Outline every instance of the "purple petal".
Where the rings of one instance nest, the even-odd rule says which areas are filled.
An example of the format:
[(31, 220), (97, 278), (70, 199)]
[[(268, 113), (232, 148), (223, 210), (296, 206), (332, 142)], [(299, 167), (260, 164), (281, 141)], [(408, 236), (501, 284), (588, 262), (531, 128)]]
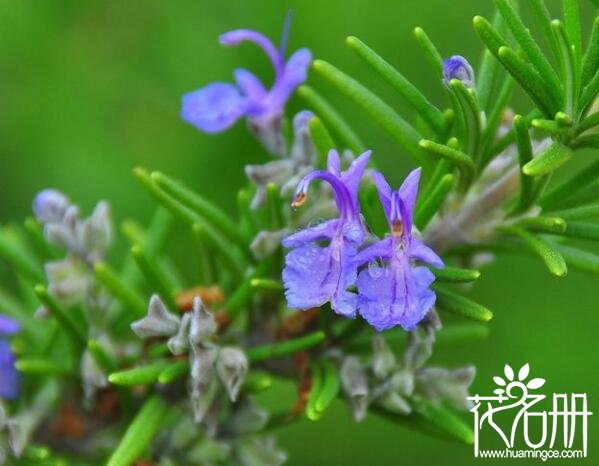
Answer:
[(267, 91), (259, 79), (252, 73), (244, 69), (239, 68), (235, 70), (234, 74), (236, 83), (243, 94), (249, 99), (254, 102), (259, 102), (267, 97)]
[(15, 360), (8, 343), (4, 340), (0, 340), (0, 399), (15, 399), (19, 394), (19, 374), (14, 366)]
[(0, 315), (0, 336), (7, 336), (12, 335), (16, 333), (20, 330), (20, 326), (19, 322), (7, 317)]
[(410, 243), (409, 249), (408, 253), (411, 259), (415, 259), (425, 263), (427, 263), (437, 268), (444, 268), (444, 263), (440, 257), (430, 248), (418, 240), (413, 238)]
[(290, 248), (301, 246), (307, 243), (324, 240), (330, 240), (335, 234), (339, 224), (339, 219), (335, 219), (322, 222), (317, 225), (300, 230), (284, 238), (282, 242), (283, 246)]
[(337, 150), (333, 149), (328, 151), (327, 162), (327, 170), (331, 173), (338, 177), (342, 176), (341, 175), (341, 163), (339, 155)]
[(363, 153), (353, 161), (346, 171), (342, 175), (342, 179), (345, 185), (347, 186), (350, 193), (357, 203), (357, 198), (358, 188), (371, 155), (373, 151), (369, 150)]
[(445, 84), (448, 85), (452, 79), (456, 79), (462, 82), (466, 87), (473, 88), (475, 85), (475, 78), (473, 68), (463, 56), (455, 55), (443, 61), (443, 79)]
[(270, 105), (274, 108), (283, 108), (291, 95), (297, 87), (306, 81), (308, 68), (312, 60), (311, 52), (307, 49), (299, 49), (293, 54), (285, 65), (284, 70), (282, 75), (275, 79), (275, 83), (270, 92)]
[(70, 204), (68, 198), (60, 191), (53, 189), (46, 189), (39, 192), (34, 199), (32, 207), (35, 215), (38, 220), (43, 223), (56, 223), (62, 220), (66, 211)]
[(232, 125), (246, 113), (246, 99), (242, 96), (237, 87), (231, 84), (217, 82), (208, 85), (196, 91), (184, 95), (182, 101), (182, 118), (204, 132), (213, 133), (223, 131)]
[(421, 172), (421, 168), (418, 168), (410, 172), (400, 187), (398, 192), (409, 214), (410, 218), (410, 225), (415, 205), (416, 199), (418, 192), (419, 183)]
[(288, 306), (293, 309), (307, 309), (319, 306), (329, 301), (335, 289), (335, 283), (340, 274), (339, 260), (334, 260), (329, 247), (321, 247), (313, 244), (309, 244), (292, 250), (286, 255), (285, 266), (282, 275)]
[(377, 189), (379, 196), (380, 201), (387, 219), (389, 221), (391, 214), (391, 202), (392, 190), (390, 186), (386, 180), (383, 174), (377, 171), (372, 171), (371, 177)]
[(397, 261), (386, 267), (371, 267), (363, 270), (358, 276), (356, 284), (359, 292), (358, 304), (359, 312), (376, 330), (381, 331), (399, 325), (406, 330), (411, 330), (421, 321), (434, 304), (436, 298), (434, 293), (429, 287), (436, 277), (425, 267), (411, 267), (407, 261)]
[(356, 266), (360, 266), (364, 264), (382, 259), (383, 260), (389, 260), (393, 254), (393, 237), (388, 237), (367, 247), (354, 256), (354, 262)]
[(284, 65), (283, 58), (270, 40), (262, 34), (252, 30), (244, 29), (240, 29), (227, 32), (218, 37), (222, 45), (230, 46), (237, 45), (244, 41), (249, 41), (254, 43), (260, 47), (264, 51), (271, 61), (275, 69), (276, 75), (280, 77), (283, 73)]

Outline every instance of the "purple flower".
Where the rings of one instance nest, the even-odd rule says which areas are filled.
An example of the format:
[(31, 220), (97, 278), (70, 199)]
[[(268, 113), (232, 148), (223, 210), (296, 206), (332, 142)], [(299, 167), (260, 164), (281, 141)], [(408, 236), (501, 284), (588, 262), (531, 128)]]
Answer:
[(0, 315), (0, 399), (15, 399), (19, 393), (19, 375), (15, 367), (15, 361), (8, 342), (3, 338), (17, 333), (21, 326), (15, 321), (4, 316)]
[[(356, 315), (357, 296), (346, 289), (355, 284), (357, 270), (353, 260), (358, 248), (364, 240), (365, 230), (361, 217), (357, 194), (359, 185), (371, 153), (367, 151), (358, 157), (345, 172), (341, 172), (339, 155), (334, 149), (328, 153), (328, 170), (316, 170), (305, 176), (299, 183), (293, 203), (294, 208), (300, 206), (307, 200), (309, 186), (313, 180), (319, 179), (328, 183), (331, 187), (338, 211), (339, 217), (299, 231), (283, 239), (283, 246), (293, 248), (286, 256), (283, 278), (289, 308), (306, 309), (318, 306), (330, 301), (332, 309), (339, 314), (351, 317)], [(324, 246), (316, 243), (321, 241), (329, 243)]]
[(454, 55), (444, 60), (443, 65), (443, 79), (445, 84), (448, 85), (452, 79), (456, 79), (462, 82), (466, 87), (473, 88), (475, 87), (475, 78), (473, 69), (469, 62), (462, 56), (458, 55)]
[(413, 265), (415, 260), (433, 265), (439, 269), (445, 265), (435, 252), (412, 236), (413, 214), (420, 176), (420, 169), (416, 169), (409, 174), (398, 191), (392, 191), (382, 174), (377, 172), (372, 174), (392, 235), (371, 245), (360, 252), (354, 259), (357, 266), (369, 263), (358, 275), (357, 281), (359, 313), (376, 329), (380, 331), (400, 324), (406, 330), (411, 330), (422, 320), (435, 303), (436, 294), (429, 288), (435, 278), (429, 268)]
[(281, 120), (286, 102), (297, 87), (306, 80), (308, 67), (312, 59), (311, 52), (304, 48), (298, 50), (285, 62), (285, 56), (289, 22), (286, 21), (281, 44), (278, 50), (271, 41), (263, 35), (252, 30), (240, 29), (225, 33), (220, 36), (221, 45), (232, 46), (247, 41), (255, 43), (265, 52), (274, 67), (275, 77), (272, 87), (268, 90), (253, 73), (243, 69), (237, 69), (234, 73), (236, 84), (216, 82), (183, 96), (182, 118), (202, 131), (209, 133), (217, 133), (229, 128), (240, 118), (247, 117), (249, 126), (269, 151), (278, 155), (283, 155), (286, 149), (281, 126)]

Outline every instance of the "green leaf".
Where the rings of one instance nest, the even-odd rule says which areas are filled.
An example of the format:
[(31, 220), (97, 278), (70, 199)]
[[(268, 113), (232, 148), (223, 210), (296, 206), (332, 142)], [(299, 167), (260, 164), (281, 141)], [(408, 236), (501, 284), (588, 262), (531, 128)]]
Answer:
[(55, 318), (60, 325), (70, 337), (78, 349), (84, 348), (87, 342), (87, 338), (83, 329), (79, 323), (74, 319), (72, 310), (67, 309), (52, 296), (44, 285), (39, 284), (34, 287), (35, 293), (40, 301)]
[(120, 443), (111, 456), (107, 463), (107, 466), (129, 466), (145, 452), (154, 437), (158, 432), (162, 426), (162, 422), (168, 411), (168, 406), (159, 396), (155, 395), (147, 400), (127, 429)]
[(527, 217), (515, 223), (518, 227), (524, 228), (528, 230), (535, 231), (553, 233), (563, 233), (566, 229), (567, 225), (564, 219), (559, 217)]
[(314, 407), (317, 412), (320, 413), (324, 412), (338, 395), (340, 390), (340, 377), (337, 369), (329, 360), (325, 359), (320, 362), (323, 378), (322, 387), (315, 401)]
[(454, 438), (466, 444), (470, 445), (474, 443), (474, 434), (471, 427), (466, 424), (450, 410), (442, 405), (434, 404), (423, 398), (414, 396), (410, 401), (416, 413), (417, 413), (437, 428)]
[(131, 253), (152, 291), (159, 294), (169, 308), (172, 310), (178, 309), (174, 298), (175, 295), (174, 290), (169, 289), (168, 283), (165, 277), (165, 273), (145, 254), (141, 246), (136, 245), (131, 248)]
[(335, 144), (330, 134), (320, 118), (314, 116), (309, 120), (308, 124), (311, 136), (318, 153), (318, 158), (317, 167), (322, 169), (326, 167), (327, 156), (329, 151), (336, 148)]
[(599, 63), (599, 17), (596, 17), (593, 23), (593, 26), (587, 49), (584, 55), (582, 63), (582, 69), (581, 84), (583, 87), (587, 85), (597, 70)]
[(20, 273), (27, 279), (33, 282), (43, 282), (45, 278), (43, 271), (31, 256), (22, 246), (17, 239), (15, 232), (4, 227), (0, 232), (0, 255), (7, 261)]
[(116, 360), (112, 354), (111, 354), (105, 349), (100, 341), (96, 339), (89, 339), (87, 342), (87, 348), (92, 357), (98, 366), (103, 372), (107, 374), (112, 372), (117, 369), (117, 364)]
[(297, 89), (297, 94), (305, 100), (311, 107), (314, 111), (323, 121), (340, 139), (344, 144), (356, 154), (359, 154), (365, 151), (365, 146), (358, 136), (354, 132), (351, 127), (347, 122), (329, 103), (310, 87), (306, 85), (302, 85)]
[(475, 160), (480, 156), (480, 146), (482, 134), (482, 126), (481, 111), (476, 96), (475, 91), (467, 88), (460, 80), (452, 79), (449, 84), (455, 94), (465, 120), (467, 133), (467, 153), (472, 155)]
[(584, 148), (588, 148), (595, 149), (599, 148), (599, 134), (590, 134), (581, 136), (576, 139), (570, 144), (573, 149)]
[(408, 102), (437, 134), (443, 134), (445, 130), (445, 124), (441, 111), (436, 107), (408, 80), (396, 69), (365, 44), (359, 39), (350, 35), (346, 40), (347, 45), (353, 50), (367, 63), (389, 84)]
[(156, 382), (163, 371), (169, 367), (169, 361), (161, 360), (149, 364), (122, 371), (112, 373), (108, 376), (108, 380), (111, 384), (121, 386), (127, 386), (146, 385)]
[(447, 196), (451, 190), (454, 184), (454, 176), (451, 174), (445, 174), (433, 188), (431, 193), (426, 196), (417, 206), (414, 218), (415, 225), (422, 231), (428, 223), (438, 211), (443, 204)]
[(561, 139), (570, 133), (570, 128), (566, 127), (554, 120), (540, 119), (532, 119), (531, 126), (538, 130), (545, 132), (556, 139)]
[(473, 24), (475, 31), (490, 52), (499, 60), (499, 50), (500, 48), (508, 45), (507, 41), (501, 35), (484, 17), (479, 16), (475, 16), (473, 20)]
[(264, 292), (272, 292), (279, 293), (283, 291), (283, 286), (280, 280), (277, 280), (265, 278), (254, 278), (249, 281), (253, 290)]
[(128, 284), (107, 264), (102, 262), (97, 262), (94, 266), (96, 276), (99, 282), (103, 284), (112, 294), (116, 298), (126, 307), (128, 312), (134, 317), (141, 317), (145, 315), (147, 310), (147, 302), (141, 295)]
[(571, 47), (562, 24), (559, 20), (553, 20), (551, 23), (552, 30), (556, 38), (556, 42), (558, 46), (560, 63), (562, 70), (562, 75), (564, 90), (564, 109), (567, 114), (574, 115), (576, 110), (575, 105), (577, 102), (579, 86), (579, 76), (577, 59), (574, 52)]
[(63, 363), (59, 363), (50, 359), (41, 357), (28, 357), (26, 358), (20, 358), (16, 361), (15, 366), (18, 371), (25, 374), (36, 375), (47, 375), (64, 376), (70, 374), (72, 368)]
[(599, 241), (599, 224), (593, 223), (581, 222), (573, 221), (569, 221), (566, 229), (562, 233), (562, 235), (574, 238), (581, 239), (596, 241)]
[(316, 408), (316, 403), (320, 395), (322, 389), (323, 383), (323, 374), (321, 366), (318, 364), (312, 364), (311, 371), (311, 386), (309, 394), (305, 412), (308, 419), (314, 421), (318, 420), (321, 416), (320, 412)]
[(426, 58), (429, 62), (433, 68), (436, 74), (440, 77), (442, 76), (443, 66), (443, 60), (441, 55), (435, 46), (422, 28), (416, 27), (414, 30), (414, 35), (418, 43), (422, 48)]
[(576, 127), (576, 134), (580, 134), (587, 130), (595, 127), (599, 125), (599, 112), (595, 112), (582, 120)]
[(279, 342), (267, 344), (250, 348), (246, 351), (249, 361), (254, 363), (263, 361), (268, 359), (288, 356), (301, 351), (304, 351), (319, 345), (326, 340), (326, 336), (325, 332), (319, 330), (301, 337)]
[(530, 33), (529, 29), (524, 25), (518, 14), (508, 0), (496, 0), (497, 7), (514, 37), (536, 70), (536, 74), (545, 85), (543, 87), (549, 91), (551, 98), (555, 101), (560, 101), (560, 92), (561, 84), (555, 71)]
[(529, 176), (537, 176), (549, 174), (560, 167), (572, 157), (572, 151), (569, 147), (557, 142), (555, 142), (540, 154), (522, 167), (522, 172)]
[(588, 109), (593, 103), (596, 97), (599, 92), (599, 70), (597, 70), (586, 86), (582, 90), (579, 100), (578, 105), (578, 109), (581, 114), (585, 114)]
[(483, 133), (482, 140), (481, 156), (477, 164), (479, 169), (483, 169), (494, 155), (490, 153), (490, 149), (497, 136), (498, 129), (502, 121), (506, 106), (513, 92), (514, 86), (514, 81), (509, 74), (507, 75), (500, 90), (491, 107)]
[(599, 255), (572, 247), (563, 245), (556, 246), (564, 258), (568, 266), (588, 273), (599, 274)]
[(259, 278), (265, 274), (271, 264), (267, 261), (263, 261), (253, 269), (249, 270), (241, 283), (225, 304), (224, 307), (232, 319), (240, 313), (250, 302), (253, 295), (252, 281), (257, 278)]
[(216, 282), (216, 274), (209, 246), (210, 242), (203, 227), (198, 224), (194, 224), (191, 229), (194, 244), (197, 254), (199, 269), (198, 283), (205, 284), (211, 284)]
[(533, 181), (530, 176), (525, 176), (522, 171), (523, 167), (532, 160), (533, 156), (531, 139), (525, 119), (520, 115), (515, 115), (513, 122), (513, 129), (515, 136), (518, 152), (519, 161), (521, 169), (520, 174), (520, 195), (518, 199), (518, 203), (515, 212), (523, 212), (534, 202), (533, 189)]
[(363, 85), (324, 60), (315, 60), (312, 65), (314, 70), (335, 86), (339, 90), (361, 107), (382, 128), (405, 150), (417, 161), (422, 160), (422, 155), (418, 147), (419, 133), (386, 103)]
[(538, 72), (528, 63), (521, 58), (510, 48), (506, 46), (501, 46), (498, 51), (498, 55), (500, 60), (506, 69), (514, 78), (526, 92), (533, 101), (547, 117), (552, 117), (560, 108), (560, 100), (553, 95), (554, 94), (542, 79)]
[(568, 42), (574, 50), (574, 56), (576, 63), (576, 67), (580, 66), (582, 54), (582, 38), (580, 20), (580, 16), (578, 4), (578, 0), (562, 0), (566, 35)]
[(485, 307), (459, 294), (438, 285), (434, 285), (437, 296), (437, 306), (442, 309), (467, 318), (470, 319), (483, 322), (489, 322), (493, 317), (493, 313)]
[(438, 281), (442, 282), (457, 283), (464, 283), (476, 281), (481, 275), (480, 271), (472, 269), (467, 269), (447, 266), (439, 269), (438, 268), (430, 267), (430, 269), (436, 277)]
[(593, 205), (583, 206), (566, 210), (554, 212), (554, 214), (566, 220), (584, 220), (594, 218), (599, 218), (599, 204), (595, 204)]
[[(487, 114), (491, 114), (491, 108), (497, 105), (491, 105), (491, 97), (498, 82), (500, 68), (498, 60), (495, 57), (488, 49), (484, 49), (482, 59), (477, 74), (476, 85), (477, 93), (480, 104)], [(505, 23), (500, 15), (497, 11), (493, 20), (493, 26), (498, 32), (505, 29)]]
[(519, 227), (515, 226), (504, 226), (499, 228), (499, 230), (516, 236), (522, 239), (534, 253), (538, 255), (543, 261), (551, 273), (557, 276), (562, 277), (567, 274), (567, 265), (560, 253), (550, 243), (539, 237), (534, 235)]
[(471, 181), (474, 174), (474, 163), (468, 155), (447, 145), (440, 144), (430, 140), (424, 139), (419, 142), (420, 147), (427, 152), (433, 155), (441, 157), (448, 160), (454, 164), (460, 171), (461, 176), (460, 185), (466, 188)]
[(240, 247), (242, 251), (247, 251), (248, 240), (240, 231), (236, 222), (235, 222), (224, 213), (222, 208), (216, 206), (197, 193), (189, 189), (180, 182), (174, 180), (162, 173), (156, 171), (151, 173), (151, 178), (159, 188), (195, 213), (206, 222), (215, 227), (217, 231)]
[(599, 177), (599, 160), (598, 160), (588, 166), (566, 181), (544, 195), (539, 202), (543, 209), (548, 210), (553, 208), (565, 199), (588, 185)]
[(559, 53), (557, 44), (551, 28), (551, 15), (545, 3), (545, 0), (530, 0), (526, 3), (530, 5), (540, 27), (541, 31), (543, 34), (546, 42), (551, 48), (555, 56), (557, 57)]
[(180, 378), (188, 374), (190, 370), (190, 365), (188, 359), (183, 359), (171, 363), (160, 372), (157, 379), (160, 384), (168, 384), (179, 378)]
[(276, 183), (269, 182), (266, 186), (266, 203), (268, 211), (270, 223), (269, 226), (272, 231), (275, 231), (283, 228), (285, 221), (283, 214), (283, 201), (280, 192), (280, 188)]
[[(237, 248), (233, 248), (231, 244), (222, 237), (210, 224), (165, 191), (161, 189), (144, 169), (137, 167), (134, 171), (135, 176), (140, 180), (145, 188), (165, 207), (174, 215), (186, 223), (192, 228), (195, 223), (199, 224), (205, 233), (205, 238), (209, 240), (211, 248), (217, 252), (224, 265), (237, 277), (243, 276), (244, 267), (244, 261), (236, 254)], [(243, 248), (245, 256), (249, 258), (249, 248)]]

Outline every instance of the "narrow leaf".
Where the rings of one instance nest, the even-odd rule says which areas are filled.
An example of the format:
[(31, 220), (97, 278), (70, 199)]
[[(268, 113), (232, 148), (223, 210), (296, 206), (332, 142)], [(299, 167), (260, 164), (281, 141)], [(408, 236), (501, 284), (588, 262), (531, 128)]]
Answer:
[(599, 275), (599, 255), (573, 247), (562, 245), (557, 246), (557, 247), (564, 258), (568, 266), (569, 267), (580, 270), (584, 272), (591, 273)]
[(445, 174), (433, 188), (431, 193), (419, 203), (416, 209), (414, 220), (417, 227), (422, 230), (440, 209), (454, 184), (454, 176), (451, 174)]
[(485, 307), (459, 294), (435, 284), (434, 288), (437, 294), (437, 305), (442, 309), (470, 319), (485, 322), (490, 321), (493, 317), (493, 313)]
[(584, 55), (582, 65), (582, 69), (581, 84), (583, 87), (587, 85), (597, 70), (599, 63), (599, 17), (596, 17), (593, 23), (593, 26), (587, 49)]
[(305, 100), (311, 107), (314, 111), (323, 121), (340, 139), (344, 144), (356, 154), (364, 153), (365, 145), (355, 133), (345, 119), (322, 97), (308, 85), (303, 85), (298, 88), (297, 94)]
[(16, 361), (15, 366), (18, 371), (25, 374), (38, 375), (49, 375), (62, 376), (67, 375), (71, 372), (72, 368), (63, 363), (59, 363), (50, 359), (39, 357), (29, 357), (25, 358), (20, 358)]
[(254, 363), (273, 358), (278, 358), (288, 356), (301, 351), (304, 351), (319, 345), (326, 340), (326, 334), (322, 331), (315, 331), (315, 332), (293, 339), (249, 348), (246, 352), (249, 360)]
[(310, 119), (308, 123), (310, 133), (318, 154), (317, 168), (325, 168), (328, 152), (332, 149), (336, 148), (335, 144), (330, 134), (320, 118), (315, 116)]
[(521, 238), (528, 245), (531, 250), (541, 258), (551, 273), (557, 276), (562, 277), (567, 274), (567, 266), (561, 254), (549, 243), (543, 239), (538, 237), (519, 227), (513, 226), (500, 227), (500, 231), (512, 234)]
[(561, 234), (569, 237), (594, 241), (599, 241), (599, 224), (593, 223), (582, 222), (574, 221), (569, 221), (565, 230)]
[(405, 150), (417, 161), (421, 160), (422, 156), (418, 147), (419, 133), (386, 103), (363, 85), (346, 74), (342, 72), (332, 65), (322, 60), (315, 60), (312, 66), (317, 72), (335, 86), (341, 92), (351, 99), (370, 115), (375, 122), (382, 128)]
[(188, 374), (190, 369), (189, 360), (185, 359), (183, 360), (179, 360), (172, 363), (161, 371), (157, 379), (160, 384), (168, 384), (179, 378), (180, 378)]
[(454, 267), (450, 267), (446, 266), (446, 267), (439, 269), (432, 267), (430, 269), (436, 277), (438, 281), (444, 282), (457, 283), (464, 283), (476, 281), (481, 275), (480, 271), (472, 269), (466, 269)]
[(595, 204), (593, 205), (583, 206), (566, 210), (561, 210), (553, 213), (556, 215), (566, 220), (578, 220), (595, 219), (599, 219), (599, 204)]
[(560, 167), (572, 157), (572, 151), (569, 147), (557, 142), (555, 142), (543, 152), (522, 167), (522, 172), (529, 176), (537, 176), (549, 174)]
[(443, 66), (443, 60), (441, 55), (437, 49), (423, 29), (417, 26), (414, 30), (414, 35), (417, 41), (423, 50), (426, 58), (429, 62), (438, 76), (442, 76)]
[(168, 406), (159, 396), (155, 395), (147, 400), (132, 422), (127, 429), (120, 443), (111, 456), (107, 463), (107, 466), (130, 466), (143, 454), (150, 444), (155, 436), (162, 426), (162, 422), (168, 411)]
[(0, 232), (0, 255), (14, 267), (17, 272), (21, 273), (24, 277), (33, 282), (43, 282), (45, 278), (42, 270), (34, 260), (16, 240), (14, 233), (4, 227)]
[(433, 155), (441, 157), (450, 161), (460, 170), (461, 176), (460, 185), (467, 186), (471, 180), (474, 173), (474, 163), (468, 155), (447, 145), (440, 144), (429, 140), (424, 139), (419, 142), (420, 147), (427, 152)]
[(121, 386), (126, 386), (145, 385), (156, 382), (161, 373), (169, 366), (169, 361), (161, 360), (149, 364), (122, 371), (112, 373), (108, 376), (108, 380), (111, 384)]
[(566, 222), (561, 217), (528, 217), (517, 222), (516, 225), (525, 229), (535, 231), (553, 233), (563, 233), (566, 229)]
[(323, 384), (323, 374), (321, 366), (318, 364), (312, 364), (311, 377), (311, 385), (305, 412), (308, 419), (315, 421), (319, 419), (321, 415), (319, 411), (316, 408), (316, 403), (321, 393), (322, 388)]
[(96, 276), (99, 282), (103, 284), (127, 309), (128, 312), (134, 317), (140, 317), (145, 315), (147, 310), (147, 303), (145, 299), (119, 276), (110, 266), (102, 262), (97, 262), (94, 266)]
[(588, 166), (566, 181), (544, 195), (540, 201), (540, 205), (546, 210), (548, 210), (559, 204), (563, 200), (587, 186), (599, 177), (599, 159)]
[(347, 45), (353, 50), (367, 63), (408, 102), (437, 134), (443, 133), (445, 128), (442, 112), (437, 108), (408, 80), (396, 69), (359, 39), (350, 35), (346, 40)]
[(414, 408), (417, 413), (443, 432), (464, 443), (470, 445), (474, 443), (474, 434), (471, 427), (468, 425), (447, 408), (442, 405), (433, 404), (429, 401), (419, 397), (413, 397), (411, 401)]
[(533, 156), (531, 139), (525, 119), (520, 115), (515, 115), (513, 123), (513, 129), (515, 136), (518, 152), (519, 161), (521, 169), (520, 174), (520, 195), (518, 199), (518, 203), (516, 208), (516, 212), (520, 212), (524, 211), (534, 202), (533, 189), (533, 182), (532, 178), (523, 174), (522, 170), (524, 166), (532, 160)]
[(323, 378), (322, 388), (315, 402), (314, 408), (320, 413), (324, 412), (339, 393), (340, 389), (340, 380), (338, 370), (330, 361), (325, 359), (321, 363)]
[(144, 252), (141, 246), (136, 245), (131, 248), (131, 253), (152, 291), (158, 293), (170, 309), (176, 309), (177, 307), (174, 298), (174, 291), (170, 289), (164, 273)]

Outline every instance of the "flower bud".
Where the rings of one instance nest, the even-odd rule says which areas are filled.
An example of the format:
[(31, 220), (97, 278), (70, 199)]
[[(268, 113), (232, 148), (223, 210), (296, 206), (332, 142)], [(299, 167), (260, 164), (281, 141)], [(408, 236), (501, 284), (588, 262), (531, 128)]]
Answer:
[(368, 405), (368, 397), (369, 391), (367, 377), (359, 360), (355, 357), (351, 356), (346, 358), (341, 365), (340, 376), (343, 390), (349, 398), (355, 421), (358, 422), (365, 418)]
[(272, 254), (281, 246), (281, 242), (284, 237), (289, 234), (289, 229), (280, 229), (282, 230), (270, 231), (260, 231), (253, 240), (250, 245), (250, 249), (257, 260), (263, 260)]
[(373, 356), (372, 369), (375, 376), (380, 379), (383, 379), (387, 378), (396, 365), (396, 358), (384, 339), (381, 335), (376, 335), (373, 339)]
[(456, 409), (469, 409), (470, 403), (467, 399), (469, 394), (468, 390), (474, 378), (476, 372), (473, 365), (453, 370), (449, 370), (444, 368), (434, 367), (426, 368), (419, 371), (416, 377), (416, 383), (418, 392), (422, 393), (426, 398), (436, 403), (447, 402)]
[(193, 300), (193, 306), (191, 322), (191, 327), (189, 335), (189, 340), (192, 345), (197, 345), (203, 342), (216, 333), (217, 329), (217, 324), (212, 314), (207, 311), (200, 297), (196, 296)]
[(35, 215), (38, 220), (43, 223), (60, 223), (67, 209), (70, 204), (68, 199), (62, 192), (52, 189), (46, 189), (39, 192), (34, 199), (32, 207)]
[(81, 227), (78, 232), (78, 241), (82, 248), (86, 253), (91, 263), (95, 262), (103, 258), (112, 240), (112, 223), (109, 206), (107, 202), (103, 202), (98, 203), (90, 217), (81, 223)]
[(167, 345), (172, 354), (176, 356), (184, 354), (188, 350), (189, 346), (189, 330), (191, 319), (191, 313), (186, 313), (182, 316), (179, 328), (176, 334), (168, 340)]
[(463, 56), (455, 55), (443, 61), (443, 79), (445, 84), (448, 85), (452, 79), (456, 79), (462, 82), (467, 88), (475, 88), (475, 78), (473, 68)]
[(67, 307), (71, 307), (81, 303), (85, 300), (90, 284), (89, 278), (86, 270), (81, 262), (76, 259), (68, 256), (65, 260), (49, 262), (45, 264), (45, 270), (48, 280), (48, 291), (53, 296), (61, 303)]
[(304, 165), (314, 165), (316, 161), (316, 149), (309, 128), (309, 121), (314, 115), (312, 112), (305, 110), (297, 113), (293, 118), (294, 139), (290, 155), (297, 163)]
[(149, 305), (147, 316), (131, 324), (131, 328), (140, 338), (163, 337), (169, 337), (177, 333), (178, 328), (179, 330), (180, 319), (168, 310), (158, 295), (152, 295)]
[(236, 401), (238, 394), (247, 374), (249, 367), (249, 363), (247, 357), (244, 352), (237, 348), (231, 347), (225, 347), (220, 350), (217, 362), (217, 372), (221, 381), (226, 387), (231, 401)]

